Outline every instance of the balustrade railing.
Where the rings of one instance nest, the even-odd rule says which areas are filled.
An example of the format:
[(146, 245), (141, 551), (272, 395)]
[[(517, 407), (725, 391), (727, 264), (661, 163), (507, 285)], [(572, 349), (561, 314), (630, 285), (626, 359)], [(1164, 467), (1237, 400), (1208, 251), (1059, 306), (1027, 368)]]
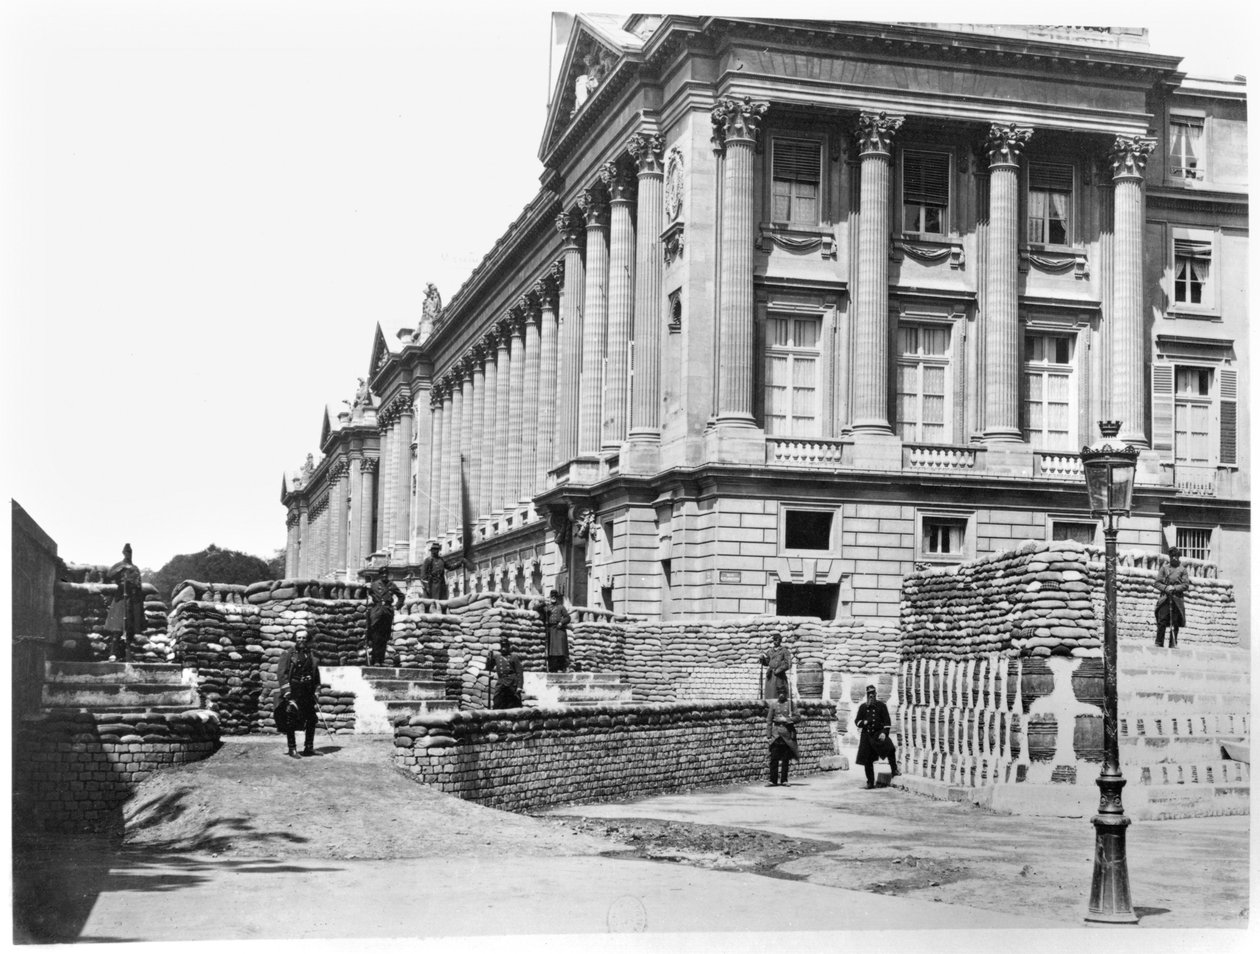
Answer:
[(1084, 472), (1079, 455), (1070, 453), (1056, 452), (1036, 452), (1036, 476), (1068, 480), (1084, 480)]
[(907, 444), (903, 446), (903, 469), (918, 471), (952, 472), (973, 471), (984, 468), (977, 466), (978, 462), (982, 464), (981, 448), (970, 446)]
[(807, 467), (834, 468), (841, 466), (846, 455), (845, 449), (849, 442), (816, 438), (802, 438), (774, 437), (767, 439), (767, 463), (790, 466)]

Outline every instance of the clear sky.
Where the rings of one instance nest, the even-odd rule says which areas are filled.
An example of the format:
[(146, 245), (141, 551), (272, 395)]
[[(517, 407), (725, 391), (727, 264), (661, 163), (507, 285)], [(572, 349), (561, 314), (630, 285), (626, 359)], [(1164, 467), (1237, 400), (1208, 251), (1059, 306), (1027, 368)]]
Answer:
[[(547, 98), (550, 21), (547, 7), (534, 2), (508, 6), (359, 0), (352, 2), (71, 2), (30, 0), (5, 4), (0, 19), (0, 355), (3, 389), (4, 487), (58, 543), (63, 559), (112, 563), (129, 540), (138, 564), (156, 569), (173, 555), (215, 544), (267, 556), (285, 543), (280, 477), (315, 451), (325, 403), (336, 412), (366, 371), (375, 324), (390, 334), (417, 321), (426, 282), (435, 282), (447, 301), (538, 188), (537, 153)], [(1154, 51), (1188, 55), (1184, 68), (1225, 76), (1247, 71), (1254, 26), (1238, 22), (1242, 4), (1196, 3), (1192, 7), (1056, 3), (1054, 19), (1149, 24)], [(775, 6), (774, 13), (827, 17), (862, 15), (856, 4)], [(1028, 8), (950, 6), (954, 20), (1007, 20)], [(880, 5), (889, 20), (940, 20), (939, 4)], [(766, 12), (765, 5), (731, 2), (724, 12)]]

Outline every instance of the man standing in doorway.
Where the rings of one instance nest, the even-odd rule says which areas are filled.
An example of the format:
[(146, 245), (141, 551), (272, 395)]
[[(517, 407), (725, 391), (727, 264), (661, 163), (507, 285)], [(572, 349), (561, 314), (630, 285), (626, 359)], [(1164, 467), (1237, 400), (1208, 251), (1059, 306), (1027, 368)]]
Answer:
[(855, 721), (861, 732), (856, 761), (864, 767), (867, 789), (875, 789), (874, 762), (881, 758), (887, 758), (892, 778), (899, 775), (895, 754), (895, 746), (890, 737), (891, 719), (886, 704), (878, 699), (875, 685), (868, 685), (866, 689), (866, 701), (859, 707)]

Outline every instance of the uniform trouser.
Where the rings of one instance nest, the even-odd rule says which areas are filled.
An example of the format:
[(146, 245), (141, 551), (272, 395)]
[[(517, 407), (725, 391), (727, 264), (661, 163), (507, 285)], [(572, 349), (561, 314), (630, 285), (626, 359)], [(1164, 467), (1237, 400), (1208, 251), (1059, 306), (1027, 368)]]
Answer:
[(493, 708), (497, 709), (518, 708), (522, 706), (522, 700), (519, 688), (500, 685), (496, 688), (493, 699)]
[(370, 623), (368, 633), (369, 655), (369, 665), (380, 666), (385, 664), (387, 650), (392, 628), (392, 617), (384, 617)]
[(1171, 626), (1168, 647), (1174, 649), (1177, 645), (1178, 630), (1184, 626), (1184, 616), (1172, 602), (1167, 602), (1156, 608), (1156, 634), (1155, 645), (1163, 648), (1165, 630)]
[(548, 672), (562, 672), (566, 670), (568, 658), (566, 655), (548, 655)]
[(769, 755), (770, 783), (786, 784), (789, 772), (789, 764), (791, 760), (791, 750), (783, 739), (775, 739), (770, 745)]
[[(304, 747), (312, 750), (317, 722), (316, 696), (314, 688), (306, 689), (294, 687), (292, 691), (292, 697), (298, 706), (300, 724), (304, 731)], [(295, 733), (297, 726), (289, 725), (286, 731), (287, 743), (290, 749), (295, 747)]]
[[(864, 765), (865, 776), (868, 785), (874, 785), (874, 757), (872, 760)], [(887, 758), (891, 774), (895, 775), (899, 774), (896, 759), (895, 748), (891, 748)]]

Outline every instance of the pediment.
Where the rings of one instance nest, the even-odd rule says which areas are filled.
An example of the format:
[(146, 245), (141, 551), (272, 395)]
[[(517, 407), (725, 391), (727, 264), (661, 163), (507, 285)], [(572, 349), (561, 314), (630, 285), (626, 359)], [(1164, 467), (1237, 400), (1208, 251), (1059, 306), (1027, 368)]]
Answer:
[(379, 323), (376, 323), (367, 380), (372, 381), (379, 371), (388, 361), (393, 354)]
[[(575, 18), (560, 70), (552, 94), (542, 141), (542, 155), (549, 153), (562, 135), (603, 82), (612, 72), (629, 48), (639, 48), (641, 42), (638, 37), (604, 24), (596, 25), (587, 15), (578, 14)], [(625, 40), (626, 47), (619, 47), (609, 33)]]
[(329, 407), (325, 406), (323, 416), (319, 443), (320, 449), (324, 448), (332, 432), (331, 420), (328, 408)]

